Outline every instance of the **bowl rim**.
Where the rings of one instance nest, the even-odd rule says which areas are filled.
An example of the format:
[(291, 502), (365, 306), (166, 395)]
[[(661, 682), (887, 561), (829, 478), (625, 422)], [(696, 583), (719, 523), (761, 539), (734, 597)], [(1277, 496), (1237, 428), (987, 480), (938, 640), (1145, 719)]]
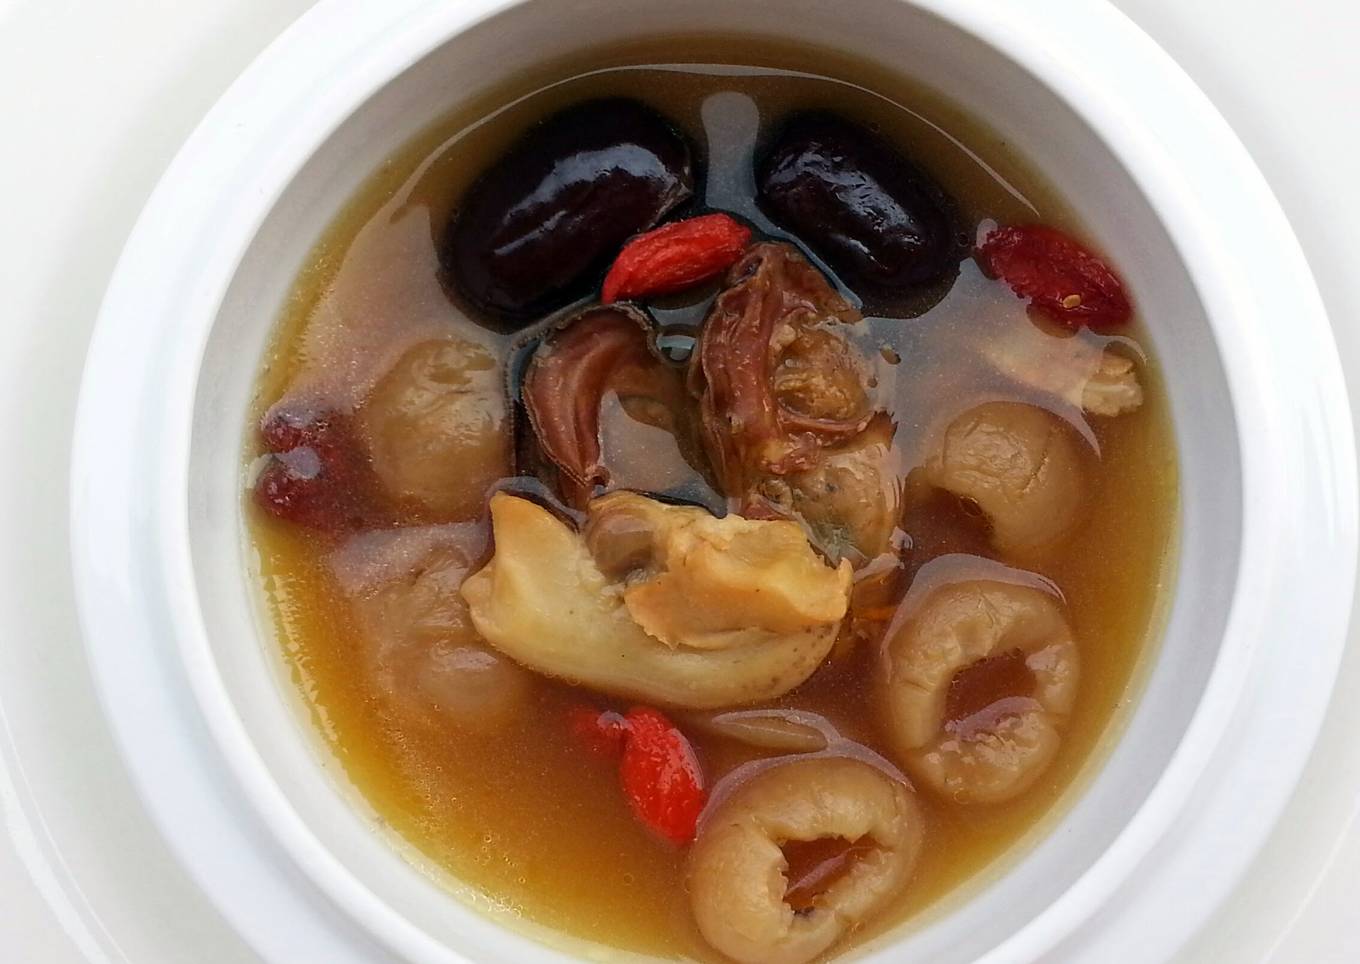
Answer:
[[(141, 680), (123, 661), (129, 627), (145, 626), (164, 648), (143, 653), (147, 665), (180, 658), (197, 703), (176, 705), (175, 715), (201, 713), (245, 800), (295, 866), (389, 949), (417, 961), (463, 959), (390, 908), (334, 860), (286, 802), (253, 749), (213, 663), (199, 611), (191, 564), (187, 501), (190, 425), (199, 364), (224, 291), (263, 217), (308, 157), (379, 87), (460, 32), (520, 1), (486, 0), (455, 4), (407, 0), (366, 8), (353, 0), (323, 0), (273, 43), (228, 91), (186, 143), (147, 203), (111, 280), (90, 346), (78, 405), (71, 475), (72, 561), (80, 620), (98, 692), (119, 746), (148, 809), (196, 880), (220, 904), (222, 896), (201, 871), (171, 808), (159, 801), (143, 719), (135, 719)], [(1001, 10), (987, 0), (899, 0), (956, 25), (1013, 60), (1064, 99), (1125, 164), (1179, 248), (1206, 309), (1227, 375), (1239, 436), (1243, 489), (1241, 562), (1222, 645), (1209, 684), (1179, 745), (1149, 796), (1113, 843), (1057, 900), (983, 959), (1034, 960), (1064, 941), (1131, 879), (1211, 773), (1262, 758), (1223, 738), (1244, 699), (1259, 698), (1271, 645), (1263, 636), (1309, 608), (1308, 623), (1319, 628), (1305, 673), (1318, 694), (1329, 692), (1343, 646), (1355, 571), (1357, 528), (1355, 452), (1344, 383), (1322, 302), (1286, 219), (1245, 149), (1197, 87), (1147, 36), (1106, 2), (1031, 0)], [(1254, 834), (1191, 906), (1178, 908), (1183, 923), (1201, 923), (1242, 872), (1278, 818), (1316, 736), (1327, 701), (1299, 707), (1274, 793), (1257, 797)], [(1216, 171), (1263, 230), (1250, 238), (1226, 238), (1215, 196), (1188, 155), (1215, 157)], [(1065, 56), (1073, 30), (1107, 57), (1122, 57), (1138, 71), (1097, 71), (1091, 58)], [(220, 212), (223, 191), (247, 181), (260, 202), (220, 220), (192, 216)], [(1257, 296), (1266, 286), (1292, 308), (1285, 339)], [(1323, 505), (1310, 528), (1284, 532), (1282, 506)], [(1174, 158), (1162, 138), (1172, 120), (1202, 139)], [(127, 441), (153, 432), (162, 453), (148, 472)], [(363, 38), (364, 50), (316, 43), (316, 36)], [(128, 346), (146, 345), (148, 355), (129, 365)], [(1130, 76), (1170, 94), (1138, 93)], [(1299, 558), (1315, 561), (1305, 574), (1283, 564)], [(1255, 269), (1265, 262), (1277, 270), (1267, 283)], [(1293, 381), (1276, 383), (1286, 365)], [(210, 247), (204, 224), (215, 225)]]

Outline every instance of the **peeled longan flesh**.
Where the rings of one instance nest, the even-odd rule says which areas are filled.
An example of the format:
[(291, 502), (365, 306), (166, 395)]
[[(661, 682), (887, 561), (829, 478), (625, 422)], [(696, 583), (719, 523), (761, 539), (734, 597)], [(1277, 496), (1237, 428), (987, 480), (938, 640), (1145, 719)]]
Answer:
[(507, 406), (499, 359), (477, 342), (453, 337), (420, 343), (407, 351), (380, 381), (358, 410), (358, 430), (371, 458), (373, 469), (390, 497), (441, 521), (470, 520), (481, 512), (490, 485), (511, 472)]
[[(904, 785), (868, 763), (849, 758), (811, 757), (774, 765), (749, 778), (705, 816), (691, 852), (688, 879), (691, 905), (701, 933), (717, 950), (744, 964), (801, 964), (825, 952), (845, 934), (884, 907), (907, 883), (922, 845), (923, 825), (916, 798)], [(811, 842), (835, 837), (856, 846), (852, 864), (820, 894), (800, 896), (798, 912), (788, 903), (789, 864), (780, 846), (792, 841)]]
[[(974, 579), (947, 584), (935, 590), (884, 641), (880, 686), (886, 732), (907, 769), (933, 791), (961, 803), (992, 803), (1011, 798), (1028, 789), (1049, 765), (1058, 750), (1062, 729), (1075, 701), (1079, 672), (1079, 654), (1074, 636), (1056, 599), (1037, 588), (1000, 581)], [(959, 674), (984, 661), (1016, 653), (1032, 681), (1031, 693), (1009, 695), (981, 713), (982, 722), (967, 729), (951, 727), (946, 718), (951, 686)]]
[(962, 413), (945, 428), (937, 453), (925, 465), (925, 477), (933, 485), (976, 503), (989, 519), (994, 546), (1004, 554), (1020, 558), (1039, 556), (1061, 542), (1081, 517), (1087, 493), (1087, 471), (1077, 437), (1057, 416), (1038, 406), (1012, 402), (988, 402)]
[(352, 603), (362, 638), (361, 658), (367, 662), (390, 704), (404, 713), (484, 734), (502, 730), (525, 711), (533, 690), (533, 676), (511, 660), (489, 648), (477, 632), (458, 589), (476, 558), (476, 549), (468, 545), (461, 525), (402, 530), (366, 559), (373, 574), (352, 589)]

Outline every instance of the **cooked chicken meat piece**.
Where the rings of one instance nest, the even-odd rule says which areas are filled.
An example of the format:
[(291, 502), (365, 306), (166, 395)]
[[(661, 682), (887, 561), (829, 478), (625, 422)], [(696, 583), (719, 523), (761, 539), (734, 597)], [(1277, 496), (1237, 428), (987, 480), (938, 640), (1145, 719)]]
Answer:
[(1133, 361), (1106, 348), (1101, 354), (1098, 365), (1081, 390), (1080, 407), (1092, 415), (1111, 417), (1133, 411), (1140, 407), (1143, 401), (1143, 391), (1138, 381)]

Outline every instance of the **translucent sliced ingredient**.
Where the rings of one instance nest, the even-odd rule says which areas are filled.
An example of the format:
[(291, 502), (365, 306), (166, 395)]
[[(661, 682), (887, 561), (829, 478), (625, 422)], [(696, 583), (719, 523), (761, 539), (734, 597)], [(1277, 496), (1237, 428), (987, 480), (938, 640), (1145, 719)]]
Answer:
[(761, 749), (789, 753), (810, 753), (825, 750), (836, 733), (833, 726), (826, 720), (813, 714), (798, 711), (777, 709), (756, 709), (690, 714), (684, 721), (694, 729)]

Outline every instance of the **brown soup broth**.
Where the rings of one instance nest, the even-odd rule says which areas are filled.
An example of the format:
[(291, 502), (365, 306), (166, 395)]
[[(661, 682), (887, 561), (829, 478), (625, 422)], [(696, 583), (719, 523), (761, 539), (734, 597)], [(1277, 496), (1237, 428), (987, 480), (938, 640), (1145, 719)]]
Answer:
[[(1083, 235), (1050, 185), (1002, 142), (928, 90), (822, 51), (707, 39), (678, 40), (596, 54), (588, 64), (558, 65), (452, 115), (391, 155), (318, 243), (287, 302), (261, 372), (247, 442), (249, 461), (259, 452), (254, 428), (261, 413), (286, 393), (302, 391), (350, 410), (406, 348), (454, 329), (508, 360), (514, 339), (477, 324), (450, 300), (437, 279), (436, 241), (463, 191), (481, 170), (537, 119), (574, 102), (610, 95), (634, 96), (660, 110), (690, 136), (710, 170), (708, 205), (737, 211), (753, 142), (793, 109), (826, 108), (872, 127), (933, 175), (957, 200), (969, 225), (1041, 221)], [(355, 655), (364, 644), (337, 575), (337, 540), (269, 518), (251, 506), (247, 514), (257, 573), (289, 670), (348, 780), (386, 823), (430, 860), (486, 896), (478, 905), (590, 940), (659, 956), (719, 959), (697, 934), (684, 893), (684, 854), (650, 835), (631, 816), (610, 763), (586, 758), (561, 725), (571, 689), (544, 683), (528, 713), (495, 737), (475, 737), (410, 718), (388, 704)], [(876, 365), (877, 393), (898, 424), (894, 442), (907, 466), (918, 465), (931, 427), (982, 400), (1011, 399), (1045, 405), (1078, 424), (1100, 455), (1089, 512), (1079, 530), (1039, 572), (1061, 590), (1083, 659), (1080, 693), (1057, 759), (1032, 790), (1006, 805), (962, 807), (919, 793), (928, 821), (925, 852), (901, 901), (860, 936), (902, 921), (990, 869), (1036, 832), (1109, 744), (1158, 630), (1173, 559), (1176, 479), (1169, 415), (1151, 358), (1138, 365), (1146, 399), (1139, 410), (1113, 418), (1090, 418), (997, 374), (969, 348), (991, 329), (1030, 325), (1023, 303), (967, 261), (947, 296), (915, 318), (865, 319), (854, 336)], [(817, 675), (778, 703), (822, 714), (849, 736), (892, 756), (875, 731), (863, 652)], [(694, 732), (698, 754), (714, 778), (755, 753)], [(706, 299), (654, 312), (663, 325), (701, 319)], [(1118, 339), (1137, 352), (1148, 344), (1139, 321)], [(967, 562), (953, 556), (932, 564), (931, 574)], [(646, 460), (646, 432), (627, 442)]]

